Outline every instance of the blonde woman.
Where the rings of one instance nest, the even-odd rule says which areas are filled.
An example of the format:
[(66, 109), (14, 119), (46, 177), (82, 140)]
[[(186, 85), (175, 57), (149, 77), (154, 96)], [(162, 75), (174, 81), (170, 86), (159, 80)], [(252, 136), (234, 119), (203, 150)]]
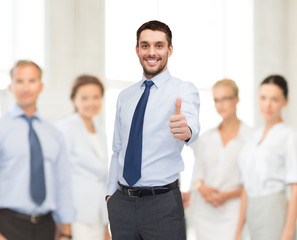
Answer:
[(73, 201), (76, 212), (76, 217), (75, 221), (72, 225), (73, 240), (110, 240), (107, 227), (108, 220), (105, 199), (108, 162), (106, 138), (105, 133), (93, 118), (100, 113), (103, 103), (104, 87), (101, 81), (96, 77), (88, 75), (82, 75), (75, 80), (72, 87), (71, 98), (76, 112), (71, 116), (58, 123), (58, 127), (64, 135), (66, 142), (71, 164), (72, 184), (72, 191)]
[(196, 232), (196, 236), (198, 240), (230, 240), (234, 239), (240, 211), (240, 197), (242, 189), (241, 182), (241, 176), (238, 164), (238, 155), (241, 148), (246, 137), (250, 132), (250, 128), (237, 118), (236, 112), (236, 108), (239, 101), (238, 94), (238, 88), (235, 82), (229, 79), (224, 79), (215, 83), (212, 90), (216, 109), (218, 113), (222, 118), (222, 122), (215, 128), (208, 131), (201, 136), (197, 143), (193, 146), (196, 162), (193, 179), (195, 183), (195, 190), (193, 194), (192, 204), (194, 209), (193, 216), (193, 226)]
[[(263, 80), (260, 86), (258, 103), (265, 125), (248, 137), (239, 157), (240, 168), (243, 176), (244, 188), (242, 195), (242, 209), (240, 219), (236, 236), (236, 240), (240, 240), (241, 230), (246, 218), (252, 240), (293, 240), (295, 231), (297, 212), (297, 133), (283, 121), (282, 114), (282, 110), (288, 105), (288, 89), (286, 80), (282, 76), (276, 75), (272, 75)], [(290, 200), (287, 200), (285, 192), (288, 187), (291, 193)]]

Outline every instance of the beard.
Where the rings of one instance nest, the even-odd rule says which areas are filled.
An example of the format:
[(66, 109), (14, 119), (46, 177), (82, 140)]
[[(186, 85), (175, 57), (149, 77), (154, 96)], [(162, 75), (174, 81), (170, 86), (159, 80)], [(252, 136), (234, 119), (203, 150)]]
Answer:
[(165, 68), (165, 66), (160, 66), (158, 69), (154, 70), (149, 70), (143, 66), (144, 75), (147, 76), (149, 76), (151, 78), (155, 77), (157, 75), (162, 72)]
[(143, 68), (144, 75), (148, 78), (150, 79), (156, 76), (165, 70), (166, 68), (168, 60), (168, 56), (166, 60), (166, 61), (160, 64), (157, 69), (151, 69), (147, 68), (143, 62), (145, 60), (140, 60), (140, 62)]

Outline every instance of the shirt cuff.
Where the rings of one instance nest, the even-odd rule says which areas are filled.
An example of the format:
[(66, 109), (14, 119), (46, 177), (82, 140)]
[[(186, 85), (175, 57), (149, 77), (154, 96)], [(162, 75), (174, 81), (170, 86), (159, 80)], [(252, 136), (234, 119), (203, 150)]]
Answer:
[(188, 127), (189, 127), (192, 133), (191, 138), (186, 141), (185, 142), (187, 146), (191, 145), (192, 143), (198, 139), (200, 129), (199, 124), (198, 122), (198, 124), (196, 123), (197, 126), (195, 126), (195, 122), (190, 120), (191, 119), (187, 120)]
[(117, 183), (115, 184), (110, 184), (108, 187), (107, 193), (106, 196), (112, 196), (117, 190)]

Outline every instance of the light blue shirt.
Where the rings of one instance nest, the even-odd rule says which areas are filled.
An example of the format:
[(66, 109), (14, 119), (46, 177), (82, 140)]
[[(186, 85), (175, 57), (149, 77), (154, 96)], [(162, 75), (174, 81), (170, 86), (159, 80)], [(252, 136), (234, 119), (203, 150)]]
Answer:
[(36, 205), (31, 198), (30, 193), (30, 148), (28, 138), (29, 127), (27, 121), (22, 117), (25, 113), (18, 105), (14, 105), (7, 113), (0, 118), (0, 208), (8, 208), (26, 214), (45, 214), (51, 210), (55, 219), (58, 223), (72, 223), (74, 216), (71, 200), (70, 179), (69, 168), (66, 150), (62, 135), (51, 125), (42, 119), (37, 112), (34, 114), (35, 118), (32, 123), (41, 143), (44, 159), (44, 163), (46, 187), (46, 199), (40, 206)]
[[(168, 70), (151, 79), (155, 83), (151, 88), (144, 118), (143, 132), (142, 165), (142, 173), (141, 178), (134, 186), (162, 186), (173, 182), (179, 177), (179, 173), (184, 170), (184, 165), (181, 153), (183, 147), (185, 143), (188, 145), (195, 141), (198, 137), (200, 128), (199, 121), (199, 109), (200, 105), (198, 92), (196, 87), (191, 82), (184, 82), (171, 76)], [(137, 83), (121, 92), (118, 98), (113, 143), (113, 153), (110, 165), (107, 195), (111, 195), (118, 189), (118, 180), (121, 184), (128, 185), (123, 177), (123, 171), (124, 161), (132, 119), (136, 106), (145, 88), (144, 84), (145, 78), (144, 75), (142, 81)], [(182, 141), (174, 138), (169, 126), (170, 121), (169, 118), (175, 111), (175, 102), (179, 96), (182, 100), (181, 112), (185, 115), (189, 127), (191, 128), (192, 136), (188, 142)]]

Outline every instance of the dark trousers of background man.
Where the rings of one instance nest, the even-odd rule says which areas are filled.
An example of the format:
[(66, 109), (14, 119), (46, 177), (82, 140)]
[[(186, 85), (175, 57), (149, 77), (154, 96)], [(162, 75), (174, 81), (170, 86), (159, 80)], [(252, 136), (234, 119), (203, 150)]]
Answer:
[(0, 233), (9, 240), (55, 240), (55, 224), (50, 214), (49, 214), (40, 218), (33, 219), (35, 218), (30, 216), (22, 214), (6, 209), (0, 209)]
[(124, 194), (119, 190), (116, 191), (109, 200), (107, 204), (112, 235), (112, 240), (186, 240), (185, 227), (185, 223), (184, 212), (181, 195), (179, 188), (177, 188), (165, 193), (155, 195), (140, 197), (130, 197)]

